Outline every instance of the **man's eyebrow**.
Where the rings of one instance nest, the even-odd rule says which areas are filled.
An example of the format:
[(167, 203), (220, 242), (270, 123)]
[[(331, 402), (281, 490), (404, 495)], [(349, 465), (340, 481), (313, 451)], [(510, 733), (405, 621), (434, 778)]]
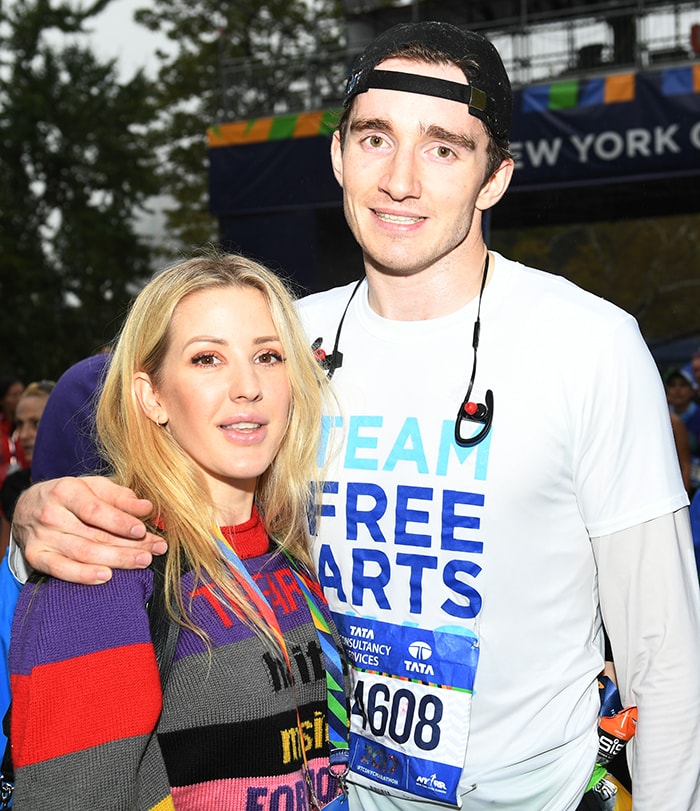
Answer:
[(476, 148), (476, 140), (471, 136), (462, 132), (455, 132), (436, 125), (431, 125), (423, 130), (425, 136), (436, 139), (469, 151), (474, 151)]
[(393, 128), (389, 121), (378, 118), (359, 118), (352, 121), (350, 125), (350, 131), (359, 133), (370, 130), (392, 131)]

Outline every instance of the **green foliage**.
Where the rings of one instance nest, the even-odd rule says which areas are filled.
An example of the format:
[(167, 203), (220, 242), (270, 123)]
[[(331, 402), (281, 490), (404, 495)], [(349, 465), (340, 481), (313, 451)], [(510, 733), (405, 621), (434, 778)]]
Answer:
[(495, 249), (524, 263), (564, 276), (580, 286), (613, 302), (636, 317), (646, 340), (680, 337), (698, 332), (700, 304), (700, 215), (642, 219), (536, 228), (523, 231), (494, 231), (491, 245)]
[(156, 194), (169, 198), (168, 241), (159, 252), (169, 259), (217, 238), (217, 223), (208, 212), (206, 130), (212, 123), (307, 108), (316, 101), (319, 109), (343, 82), (321, 63), (341, 44), (338, 0), (241, 0), (223, 5), (207, 0), (156, 0), (136, 16), (141, 23), (168, 36), (174, 46), (160, 56), (157, 82), (153, 83), (140, 73), (128, 82), (120, 81), (113, 61), (103, 62), (79, 42), (87, 23), (111, 1), (97, 0), (90, 5), (52, 0), (14, 0), (0, 7), (0, 343), (3, 352), (0, 367), (27, 378), (56, 377), (70, 364), (113, 339), (131, 297), (152, 272), (153, 250), (135, 231), (134, 218)]
[(151, 250), (134, 232), (134, 214), (158, 190), (154, 169), (154, 148), (146, 129), (156, 113), (150, 83), (140, 73), (127, 83), (119, 83), (114, 62), (100, 63), (91, 51), (76, 44), (77, 38), (58, 38), (55, 33), (80, 33), (86, 20), (109, 2), (102, 0), (80, 13), (67, 6), (51, 6), (47, 0), (16, 0), (0, 12), (2, 62), (0, 70), (0, 309), (0, 367), (18, 373), (26, 380), (57, 376), (70, 364), (95, 351), (113, 338), (131, 296), (150, 274)]
[(342, 77), (316, 67), (340, 44), (340, 8), (337, 0), (240, 0), (224, 4), (210, 0), (154, 0), (150, 6), (137, 12), (136, 19), (153, 31), (164, 33), (173, 44), (173, 54), (163, 54), (158, 80), (160, 110), (159, 135), (162, 145), (160, 176), (161, 189), (175, 200), (172, 209), (167, 213), (168, 231), (187, 250), (192, 246), (217, 240), (217, 221), (208, 212), (206, 130), (216, 121), (244, 119), (305, 108), (316, 99), (319, 105), (342, 82)]

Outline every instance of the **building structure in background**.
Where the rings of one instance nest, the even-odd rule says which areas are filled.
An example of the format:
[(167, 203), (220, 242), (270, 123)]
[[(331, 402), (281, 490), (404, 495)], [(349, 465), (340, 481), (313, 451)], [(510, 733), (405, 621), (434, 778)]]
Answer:
[[(260, 118), (215, 123), (208, 131), (211, 211), (218, 219), (223, 244), (283, 269), (308, 291), (321, 290), (357, 277), (361, 270), (361, 257), (343, 218), (341, 194), (330, 169), (329, 148), (342, 93), (341, 83), (334, 94), (317, 94), (319, 74), (341, 72), (374, 36), (397, 22), (435, 18), (482, 32), (498, 46), (515, 87), (512, 144), (517, 168), (509, 191), (490, 217), (493, 229), (700, 212), (700, 10), (695, 2), (653, 2), (649, 0), (611, 0), (599, 2), (548, 0), (422, 0), (401, 4), (364, 0), (344, 0), (347, 47), (341, 52), (304, 55), (289, 76), (308, 90), (307, 110), (260, 110)], [(222, 64), (222, 98), (235, 91), (237, 71), (245, 69), (249, 82), (256, 65)]]

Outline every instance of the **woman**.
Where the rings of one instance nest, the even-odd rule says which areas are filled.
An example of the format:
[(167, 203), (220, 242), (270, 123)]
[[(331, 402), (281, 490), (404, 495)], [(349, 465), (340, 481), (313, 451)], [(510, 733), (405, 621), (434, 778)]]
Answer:
[(23, 491), (28, 488), (31, 482), (31, 467), (33, 451), (40, 420), (50, 393), (55, 385), (53, 381), (42, 380), (29, 384), (20, 397), (15, 410), (15, 426), (14, 437), (21, 445), (27, 467), (18, 469), (10, 473), (0, 485), (0, 556), (4, 555), (5, 550), (9, 541), (10, 527), (16, 502)]
[[(16, 773), (15, 809), (187, 809), (309, 808), (308, 784), (321, 806), (338, 795), (337, 781), (329, 775), (325, 720), (327, 703), (325, 661), (307, 602), (287, 554), (306, 572), (311, 566), (307, 542), (310, 483), (315, 477), (324, 380), (306, 344), (289, 293), (273, 273), (236, 255), (187, 260), (156, 277), (138, 296), (126, 320), (114, 352), (98, 406), (97, 431), (115, 479), (153, 502), (153, 522), (169, 542), (164, 590), (181, 624), (172, 670), (163, 696), (145, 606), (152, 592), (153, 570), (116, 572), (107, 584), (92, 588), (50, 580), (25, 587), (14, 618), (10, 658), (13, 692), (12, 739)], [(315, 580), (312, 595), (327, 626), (332, 622)]]

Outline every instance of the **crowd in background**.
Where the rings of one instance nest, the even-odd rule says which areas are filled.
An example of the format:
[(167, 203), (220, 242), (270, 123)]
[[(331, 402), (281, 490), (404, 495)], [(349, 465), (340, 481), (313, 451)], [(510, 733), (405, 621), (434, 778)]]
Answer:
[(686, 365), (668, 368), (663, 377), (681, 469), (691, 503), (690, 510), (691, 523), (697, 564), (700, 571), (700, 347)]

